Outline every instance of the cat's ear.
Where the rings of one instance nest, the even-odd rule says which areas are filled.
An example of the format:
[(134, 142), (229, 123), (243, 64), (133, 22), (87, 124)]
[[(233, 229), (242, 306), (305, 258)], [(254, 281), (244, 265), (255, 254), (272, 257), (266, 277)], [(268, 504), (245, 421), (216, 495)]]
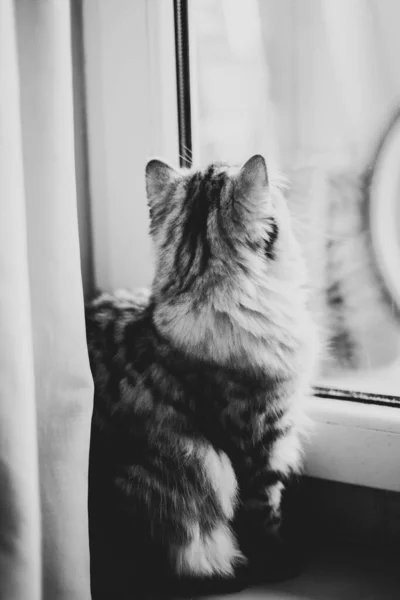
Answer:
[(170, 183), (179, 176), (176, 170), (169, 165), (158, 159), (152, 159), (147, 163), (145, 171), (146, 177), (146, 186), (147, 196), (150, 207), (152, 207), (158, 200), (162, 201), (163, 199), (164, 193), (169, 183)]
[(152, 159), (147, 163), (145, 171), (146, 179), (146, 189), (150, 215), (150, 232), (154, 236), (164, 221), (168, 208), (166, 204), (166, 191), (169, 184), (179, 176), (175, 169), (162, 161), (157, 159)]
[(268, 181), (268, 174), (265, 159), (260, 155), (253, 155), (241, 168), (236, 177), (234, 197), (235, 197), (234, 209), (239, 213), (241, 222), (246, 223), (252, 223), (256, 221), (265, 214), (265, 212), (268, 207), (268, 190), (269, 186)]
[(237, 181), (237, 187), (239, 194), (246, 195), (250, 194), (253, 192), (261, 191), (268, 188), (268, 174), (265, 159), (260, 155), (254, 155), (244, 164), (239, 173)]

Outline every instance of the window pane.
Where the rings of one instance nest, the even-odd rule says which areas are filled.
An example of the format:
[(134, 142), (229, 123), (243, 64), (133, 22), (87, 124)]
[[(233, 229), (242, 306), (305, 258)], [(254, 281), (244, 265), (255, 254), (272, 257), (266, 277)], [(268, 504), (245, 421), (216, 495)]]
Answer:
[(400, 100), (399, 37), (400, 3), (396, 0), (206, 0), (189, 0), (191, 27), (193, 145), (195, 160), (201, 164), (217, 160), (242, 162), (257, 151), (267, 155), (270, 165), (279, 167), (291, 181), (288, 198), (294, 217), (296, 229), (307, 257), (313, 290), (312, 303), (326, 349), (319, 381), (340, 387), (400, 396), (400, 117), (396, 118)]

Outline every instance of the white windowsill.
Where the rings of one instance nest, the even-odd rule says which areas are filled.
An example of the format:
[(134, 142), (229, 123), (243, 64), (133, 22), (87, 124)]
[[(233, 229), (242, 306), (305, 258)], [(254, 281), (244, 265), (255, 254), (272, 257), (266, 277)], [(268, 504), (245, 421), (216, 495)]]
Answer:
[(400, 492), (400, 409), (391, 407), (372, 405), (349, 401), (336, 400), (325, 398), (311, 398), (307, 404), (307, 412), (315, 424), (307, 445), (305, 458), (306, 462), (306, 474), (314, 477)]

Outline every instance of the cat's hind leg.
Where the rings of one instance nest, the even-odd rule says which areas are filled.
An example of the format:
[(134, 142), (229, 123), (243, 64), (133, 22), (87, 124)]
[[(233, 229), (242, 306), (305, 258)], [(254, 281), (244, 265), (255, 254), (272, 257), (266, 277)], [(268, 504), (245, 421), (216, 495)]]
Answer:
[[(175, 436), (173, 445), (170, 438), (162, 447), (159, 438), (157, 452), (150, 448), (141, 464), (125, 466), (116, 479), (120, 508), (131, 514), (133, 520), (147, 522), (148, 536), (156, 546), (164, 548), (169, 566), (169, 580), (177, 582), (178, 588), (187, 590), (191, 587), (190, 594), (205, 593), (207, 584), (214, 594), (213, 581), (233, 583), (235, 576), (235, 567), (244, 560), (230, 524), (235, 511), (237, 500), (237, 482), (232, 466), (226, 454), (216, 451), (208, 442)], [(232, 584), (226, 591), (234, 591)]]
[[(178, 574), (202, 576), (233, 576), (235, 565), (243, 561), (243, 557), (239, 550), (235, 537), (229, 524), (233, 517), (237, 503), (237, 483), (235, 474), (230, 461), (225, 453), (216, 451), (211, 445), (207, 444), (194, 449), (199, 468), (199, 476), (204, 482), (201, 493), (207, 495), (210, 506), (204, 510), (198, 512), (197, 518), (187, 522), (187, 542), (172, 549), (175, 563)], [(200, 494), (198, 502), (204, 504)]]
[(283, 498), (288, 487), (293, 486), (301, 467), (301, 439), (297, 429), (290, 427), (267, 431), (262, 442), (253, 449), (252, 463), (249, 467), (241, 489), (241, 509), (236, 524), (239, 535), (241, 548), (250, 561), (253, 579), (262, 580), (279, 580), (293, 577), (301, 572), (301, 562), (296, 555), (294, 544), (283, 533), (283, 520), (286, 516), (282, 514)]
[(203, 488), (209, 499), (213, 498), (213, 507), (199, 514), (199, 519), (189, 524), (187, 531), (187, 541), (172, 549), (176, 571), (179, 576), (173, 588), (174, 595), (185, 596), (236, 593), (248, 586), (244, 555), (240, 551), (230, 523), (234, 516), (238, 499), (238, 490), (236, 477), (231, 462), (224, 452), (216, 450), (208, 444), (196, 449), (197, 458), (200, 470), (206, 483)]

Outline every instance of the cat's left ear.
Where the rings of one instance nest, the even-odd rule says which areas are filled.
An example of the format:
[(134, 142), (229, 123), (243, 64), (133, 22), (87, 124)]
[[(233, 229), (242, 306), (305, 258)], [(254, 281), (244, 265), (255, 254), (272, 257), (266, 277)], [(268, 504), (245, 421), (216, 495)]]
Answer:
[(148, 202), (151, 208), (159, 201), (163, 201), (165, 192), (167, 187), (172, 181), (178, 177), (177, 171), (169, 165), (158, 159), (152, 159), (147, 163), (145, 171), (146, 177), (146, 187)]
[(151, 235), (155, 235), (158, 230), (164, 221), (166, 215), (169, 208), (166, 204), (166, 192), (170, 183), (180, 176), (178, 172), (170, 166), (162, 161), (154, 158), (147, 163), (145, 172), (146, 176), (146, 187), (147, 197), (150, 215), (150, 229)]

